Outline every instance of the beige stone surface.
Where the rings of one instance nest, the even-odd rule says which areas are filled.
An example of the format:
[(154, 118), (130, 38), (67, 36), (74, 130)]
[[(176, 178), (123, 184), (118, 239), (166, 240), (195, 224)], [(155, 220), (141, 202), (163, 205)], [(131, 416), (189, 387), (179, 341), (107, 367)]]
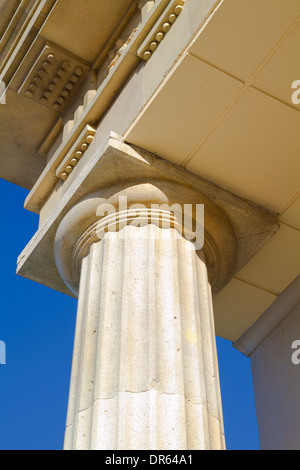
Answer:
[(288, 206), (283, 209), (280, 215), (280, 219), (284, 222), (297, 228), (300, 229), (300, 195), (297, 194), (295, 198), (291, 202)]
[[(299, 140), (295, 139), (300, 125), (299, 111), (276, 100), (251, 87), (244, 94), (223, 120), (215, 131), (214, 135), (207, 139), (195, 153), (187, 167), (192, 172), (201, 174), (209, 179), (213, 179), (219, 184), (240, 195), (274, 211), (279, 212), (284, 206), (297, 192), (299, 188), (299, 180), (297, 176), (300, 170), (299, 155), (300, 147)], [(222, 163), (226, 154), (227, 172), (223, 171)], [(222, 152), (218, 151), (222, 141)]]
[[(101, 0), (100, 5), (98, 0), (86, 0), (84, 4), (79, 0), (72, 0), (72, 3), (59, 1), (54, 8), (53, 12), (44, 26), (41, 32), (45, 37), (58, 43), (64, 48), (85, 59), (90, 63), (93, 63), (100, 52), (106, 44), (112, 33), (119, 25), (120, 19), (124, 16), (131, 5), (136, 2), (132, 0), (119, 0), (115, 3), (110, 0)], [(104, 16), (107, 21), (102, 21)], [(64, 21), (68, 17), (68, 22)]]
[[(282, 223), (280, 228), (274, 237), (260, 252), (259, 256), (256, 255), (239, 273), (240, 278), (253, 283), (256, 282), (266, 288), (279, 294), (296, 278), (299, 273), (300, 259), (300, 232), (287, 225)], [(278, 262), (278, 268), (275, 270), (271, 263), (274, 252), (277, 252)], [(279, 247), (285, 245), (285, 251), (281, 254)]]
[(232, 341), (236, 341), (260, 316), (264, 311), (277, 297), (277, 293), (260, 288), (244, 280), (237, 278), (233, 278), (228, 284), (214, 299), (214, 310), (217, 335), (230, 339)]
[(171, 449), (224, 449), (224, 441), (211, 295), (205, 264), (187, 240), (174, 238), (174, 229), (161, 229), (151, 224), (144, 227), (125, 227), (124, 239), (116, 237), (122, 233), (107, 233), (102, 240), (92, 245), (88, 256), (83, 259), (69, 406), (65, 445), (65, 449), (107, 449), (112, 450)]
[[(101, 216), (98, 212), (99, 206), (104, 203), (118, 211), (122, 211), (120, 199), (126, 198), (126, 206), (130, 207), (135, 204), (141, 204), (148, 210), (152, 210), (152, 204), (156, 203), (165, 205), (175, 215), (174, 226), (180, 229), (183, 217), (185, 221), (185, 205), (192, 208), (192, 222), (195, 230), (199, 225), (203, 234), (197, 235), (194, 243), (195, 249), (199, 250), (203, 247), (209, 269), (210, 281), (214, 294), (218, 291), (229, 279), (242, 259), (238, 256), (241, 248), (239, 239), (225, 213), (201, 191), (187, 186), (183, 187), (165, 179), (146, 179), (146, 173), (139, 181), (135, 179), (110, 186), (104, 185), (103, 189), (84, 198), (72, 207), (62, 220), (55, 236), (55, 252), (56, 264), (61, 277), (72, 292), (78, 295), (80, 259), (87, 254), (91, 244), (98, 238), (102, 228)], [(198, 213), (196, 205), (204, 205), (203, 217), (204, 229), (201, 221), (197, 221)], [(151, 223), (158, 224), (160, 220), (160, 215), (157, 221), (155, 217)], [(181, 213), (178, 217), (175, 210), (179, 206)], [(186, 238), (189, 232), (185, 234)]]
[[(243, 83), (228, 76), (195, 58), (191, 55), (187, 54), (181, 62), (170, 75), (168, 81), (168, 86), (159, 90), (159, 99), (154, 96), (140, 115), (140, 123), (135, 125), (126, 135), (126, 140), (144, 148), (146, 143), (147, 150), (180, 165), (184, 161), (185, 157), (192, 152), (197, 143), (242, 87)], [(151, 65), (148, 61), (145, 71), (147, 81), (147, 68)]]

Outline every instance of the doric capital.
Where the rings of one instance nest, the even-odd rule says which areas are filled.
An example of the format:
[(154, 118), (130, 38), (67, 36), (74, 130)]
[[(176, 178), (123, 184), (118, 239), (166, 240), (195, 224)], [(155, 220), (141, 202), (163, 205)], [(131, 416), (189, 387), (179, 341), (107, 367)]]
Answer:
[(177, 234), (186, 238), (191, 241), (191, 249), (198, 251), (203, 248), (213, 290), (215, 291), (228, 280), (233, 273), (236, 264), (237, 250), (237, 241), (234, 229), (230, 221), (223, 211), (210, 199), (201, 192), (189, 187), (171, 181), (159, 179), (141, 179), (132, 181), (126, 181), (103, 189), (85, 198), (76, 204), (63, 219), (56, 234), (55, 243), (55, 256), (58, 269), (64, 281), (76, 296), (78, 292), (81, 259), (88, 254), (91, 244), (99, 242), (104, 236), (106, 231), (120, 231), (127, 225), (141, 226), (149, 223), (154, 224), (162, 228), (174, 228)]
[[(256, 205), (242, 199), (208, 181), (196, 176), (141, 149), (128, 145), (117, 135), (111, 134), (101, 147), (94, 146), (94, 152), (86, 162), (80, 162), (75, 177), (65, 182), (60, 203), (51, 209), (34, 237), (20, 256), (18, 262), (18, 274), (39, 282), (71, 296), (77, 295), (78, 273), (74, 272), (72, 265), (73, 252), (80, 238), (98, 221), (97, 210), (101, 197), (116, 207), (120, 196), (126, 196), (129, 205), (136, 203), (144, 204), (147, 208), (153, 204), (204, 204), (204, 216), (205, 237), (204, 248), (212, 288), (214, 295), (226, 284), (273, 235), (278, 230), (278, 222), (275, 216)], [(56, 253), (54, 260), (53, 251), (54, 244)]]

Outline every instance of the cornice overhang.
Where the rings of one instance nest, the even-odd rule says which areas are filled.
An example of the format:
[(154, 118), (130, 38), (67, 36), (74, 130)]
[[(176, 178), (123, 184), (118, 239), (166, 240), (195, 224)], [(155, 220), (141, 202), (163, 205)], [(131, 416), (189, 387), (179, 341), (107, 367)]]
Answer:
[[(92, 70), (98, 70), (98, 78), (94, 80), (90, 74), (91, 88), (84, 94), (79, 105), (82, 109), (79, 120), (73, 112), (69, 117), (73, 124), (66, 137), (62, 130), (63, 123), (60, 117), (40, 147), (40, 151), (46, 152), (54, 142), (59, 140), (57, 136), (61, 135), (60, 145), (49, 157), (46, 166), (35, 184), (25, 202), (25, 208), (33, 212), (39, 213), (43, 205), (61, 179), (65, 180), (68, 176), (68, 171), (72, 171), (71, 159), (76, 167), (76, 150), (81, 152), (81, 145), (86, 143), (83, 138), (90, 128), (90, 134), (94, 135), (99, 122), (122, 88), (127, 80), (138, 66), (139, 62), (147, 62), (152, 54), (154, 53), (178, 19), (185, 5), (185, 0), (161, 0), (156, 2), (140, 24), (125, 35), (123, 40), (117, 40), (110, 51), (104, 49), (92, 66)], [(80, 65), (84, 69), (83, 65), (77, 64), (77, 69)], [(76, 70), (76, 64), (72, 67)]]
[[(120, 34), (138, 9), (137, 0), (121, 0), (114, 7), (110, 2), (94, 0), (88, 4), (95, 12), (86, 11), (87, 5), (83, 2), (74, 2), (68, 14), (71, 2), (63, 0), (23, 0), (15, 5), (10, 4), (0, 12), (8, 18), (1, 18), (0, 27), (4, 30), (0, 42), (0, 79), (5, 88), (5, 105), (0, 107), (1, 137), (1, 152), (0, 177), (31, 190), (46, 164), (49, 150), (61, 131), (69, 113), (77, 98), (94, 79), (97, 72), (109, 54)], [(110, 21), (99, 28), (99, 20), (109, 16)], [(65, 34), (61, 35), (60, 27), (62, 21), (66, 22)], [(95, 32), (95, 39), (90, 47), (91, 37)], [(65, 10), (66, 15), (63, 19), (60, 14)], [(32, 170), (24, 172), (24, 166)], [(75, 41), (80, 32), (80, 41)]]
[(0, 78), (8, 87), (12, 78), (40, 32), (44, 24), (58, 0), (21, 0), (15, 10), (0, 40)]
[[(10, 23), (2, 22), (4, 32), (0, 41), (0, 77), (6, 88), (6, 105), (0, 108), (0, 116), (2, 136), (0, 174), (5, 179), (31, 190), (42, 182), (38, 192), (38, 206), (33, 195), (25, 207), (39, 213), (42, 202), (46, 200), (61, 176), (54, 173), (64, 157), (64, 149), (72, 147), (87, 125), (96, 127), (126, 82), (141, 62), (147, 62), (164, 41), (183, 9), (186, 0), (161, 0), (142, 2), (135, 0), (121, 0), (116, 4), (102, 0), (92, 0), (88, 6), (83, 2), (74, 2), (71, 10), (70, 2), (63, 0), (23, 0), (18, 4), (9, 6)], [(66, 133), (69, 140), (63, 142), (62, 155), (54, 157), (52, 150), (60, 139), (64, 140)], [(72, 119), (75, 123), (69, 133), (65, 131)], [(18, 128), (18, 143), (14, 138), (14, 128)], [(109, 18), (100, 29), (102, 18)], [(41, 189), (47, 188), (41, 201)], [(60, 29), (67, 20), (63, 35)], [(22, 171), (27, 166), (31, 171)], [(80, 111), (80, 119), (75, 118)]]

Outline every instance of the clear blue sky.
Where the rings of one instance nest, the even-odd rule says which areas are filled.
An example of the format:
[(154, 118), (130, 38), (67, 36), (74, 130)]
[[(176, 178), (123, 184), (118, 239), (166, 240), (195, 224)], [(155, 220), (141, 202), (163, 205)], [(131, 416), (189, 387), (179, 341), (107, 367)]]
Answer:
[[(23, 206), (27, 191), (0, 179), (0, 199), (2, 203), (1, 230), (1, 259), (0, 282), (1, 295), (0, 314), (0, 339), (6, 343), (7, 365), (0, 365), (0, 450), (61, 450), (63, 446), (64, 430), (67, 406), (76, 312), (76, 300), (33, 282), (15, 275), (17, 258), (37, 229), (39, 216), (24, 210)], [(257, 450), (259, 446), (250, 365), (250, 361), (232, 347), (229, 341), (217, 338), (226, 441), (227, 450)]]

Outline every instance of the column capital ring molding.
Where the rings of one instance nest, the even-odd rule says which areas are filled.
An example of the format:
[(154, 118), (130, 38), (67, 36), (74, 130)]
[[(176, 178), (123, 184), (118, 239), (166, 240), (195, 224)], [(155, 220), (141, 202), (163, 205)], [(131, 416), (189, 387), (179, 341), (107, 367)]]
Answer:
[[(55, 257), (58, 270), (63, 280), (70, 290), (77, 296), (79, 287), (81, 261), (89, 252), (90, 246), (101, 241), (103, 233), (110, 223), (109, 231), (117, 231), (127, 225), (134, 224), (137, 218), (138, 225), (153, 224), (173, 228), (184, 237), (191, 239), (192, 234), (182, 226), (183, 218), (175, 217), (173, 209), (181, 210), (183, 215), (186, 207), (192, 208), (192, 228), (196, 228), (196, 207), (204, 206), (204, 240), (203, 247), (196, 244), (191, 240), (191, 249), (204, 252), (213, 293), (217, 291), (232, 275), (236, 264), (237, 250), (237, 241), (234, 229), (230, 221), (223, 211), (211, 200), (200, 192), (186, 186), (163, 180), (145, 179), (125, 182), (110, 186), (82, 199), (68, 212), (59, 225), (55, 239)], [(115, 213), (99, 215), (99, 206), (105, 203), (115, 209)], [(128, 209), (120, 211), (120, 198), (126, 201)], [(142, 205), (145, 209), (137, 212), (137, 205)], [(198, 222), (198, 229), (203, 229)]]

